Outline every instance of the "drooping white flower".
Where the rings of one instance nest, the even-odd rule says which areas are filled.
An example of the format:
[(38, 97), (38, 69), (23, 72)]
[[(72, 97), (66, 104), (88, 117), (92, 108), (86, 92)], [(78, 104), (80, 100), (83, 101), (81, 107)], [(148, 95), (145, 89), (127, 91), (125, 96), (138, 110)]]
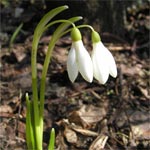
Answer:
[(82, 76), (86, 81), (91, 82), (92, 82), (93, 78), (93, 67), (91, 58), (89, 54), (85, 48), (81, 39), (81, 35), (79, 30), (76, 28), (74, 28), (71, 33), (71, 35), (73, 42), (70, 50), (68, 55), (67, 64), (67, 70), (69, 78), (73, 83), (77, 77), (78, 73), (79, 72), (80, 72)]
[(109, 74), (113, 77), (115, 78), (117, 75), (117, 70), (115, 61), (112, 55), (109, 50), (105, 47), (101, 41), (99, 36), (97, 32), (93, 31), (92, 36), (93, 46), (92, 57), (91, 55), (93, 64), (94, 77), (102, 84), (105, 84), (108, 79), (109, 75)]

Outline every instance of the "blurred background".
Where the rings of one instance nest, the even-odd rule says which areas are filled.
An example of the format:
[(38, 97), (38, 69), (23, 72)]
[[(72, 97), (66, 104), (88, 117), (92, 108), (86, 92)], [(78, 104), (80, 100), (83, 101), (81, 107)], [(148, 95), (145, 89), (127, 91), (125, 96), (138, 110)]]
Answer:
[[(24, 23), (22, 34), (21, 33), (21, 38), (17, 40), (23, 40), (29, 35), (33, 34), (35, 27), (42, 16), (47, 12), (53, 8), (63, 5), (67, 5), (71, 8), (58, 15), (56, 18), (64, 18), (66, 19), (72, 16), (83, 16), (83, 23), (92, 25), (99, 33), (105, 33), (106, 36), (108, 32), (111, 38), (113, 35), (115, 39), (123, 42), (127, 42), (130, 44), (140, 44), (147, 43), (149, 38), (150, 22), (149, 9), (150, 11), (150, 0), (127, 0), (129, 1), (121, 0), (63, 0), (22, 0), (24, 1), (16, 0), (1, 0), (0, 4), (1, 6), (0, 15), (1, 13), (1, 24), (0, 39), (3, 45), (7, 43), (9, 38), (14, 31), (16, 27), (18, 27), (20, 23)], [(111, 39), (106, 37), (106, 41)], [(54, 30), (50, 28), (51, 32)]]

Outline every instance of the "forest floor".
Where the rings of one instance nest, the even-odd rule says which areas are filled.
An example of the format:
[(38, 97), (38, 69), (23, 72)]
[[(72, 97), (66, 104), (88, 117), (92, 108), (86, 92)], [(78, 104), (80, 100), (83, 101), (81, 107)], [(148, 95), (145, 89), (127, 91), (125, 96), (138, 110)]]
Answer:
[[(150, 116), (149, 112), (150, 88), (150, 74), (149, 69), (150, 65), (149, 52), (149, 42), (136, 45), (136, 38), (134, 44), (123, 43), (121, 41), (114, 42), (110, 42), (116, 40), (116, 35), (102, 34), (104, 43), (112, 53), (116, 61), (118, 71), (118, 75), (116, 79), (109, 77), (109, 79), (105, 85), (101, 85), (95, 79), (92, 83), (88, 83), (79, 75), (74, 84), (69, 81), (66, 69), (66, 62), (69, 48), (71, 44), (71, 40), (69, 36), (64, 37), (59, 40), (53, 52), (53, 54), (47, 77), (45, 98), (44, 121), (44, 142), (43, 146), (46, 149), (48, 143), (51, 128), (54, 127), (56, 131), (56, 142), (55, 146), (57, 150), (129, 150), (150, 150)], [(0, 150), (26, 150), (25, 131), (26, 105), (25, 96), (27, 92), (32, 96), (31, 83), (31, 54), (32, 36), (28, 36), (23, 43), (14, 43), (9, 52), (9, 46), (7, 45), (2, 46), (0, 57), (1, 61), (0, 68), (1, 86), (0, 84), (1, 91), (0, 120)], [(45, 35), (40, 41), (38, 52), (37, 64), (38, 70), (38, 78), (40, 79), (44, 60), (51, 35)], [(84, 42), (87, 49), (91, 50), (91, 45), (85, 36), (84, 38)], [(109, 39), (109, 42), (106, 43), (104, 39)]]

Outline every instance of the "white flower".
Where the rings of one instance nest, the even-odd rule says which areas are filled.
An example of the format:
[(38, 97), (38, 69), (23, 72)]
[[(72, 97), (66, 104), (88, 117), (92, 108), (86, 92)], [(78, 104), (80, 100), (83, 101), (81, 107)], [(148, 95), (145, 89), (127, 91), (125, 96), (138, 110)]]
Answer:
[(85, 48), (82, 41), (80, 40), (76, 41), (73, 41), (71, 48), (69, 52), (69, 53), (67, 61), (67, 70), (69, 78), (73, 83), (77, 77), (78, 73), (79, 72), (80, 72), (82, 76), (86, 81), (91, 82), (92, 82), (93, 78), (93, 67), (91, 58), (89, 54)]
[(93, 45), (92, 58), (93, 66), (94, 76), (101, 84), (105, 84), (108, 79), (109, 75), (109, 74), (113, 77), (115, 78), (117, 75), (117, 70), (115, 61), (112, 55), (109, 51), (103, 44), (101, 41), (96, 41), (98, 42), (94, 42)]
[(67, 61), (67, 68), (69, 79), (73, 82), (74, 82), (78, 75), (78, 72), (80, 72), (82, 76), (86, 81), (91, 82), (92, 82), (93, 78), (93, 75), (101, 84), (105, 84), (108, 79), (109, 75), (109, 74), (113, 77), (115, 78), (117, 75), (117, 70), (116, 66), (115, 61), (112, 55), (109, 51), (103, 44), (101, 41), (99, 34), (96, 31), (92, 30), (92, 35), (93, 49), (91, 57), (85, 48), (81, 39), (82, 39), (80, 32), (78, 28), (74, 27), (71, 32), (71, 37), (73, 42), (70, 50), (69, 53)]

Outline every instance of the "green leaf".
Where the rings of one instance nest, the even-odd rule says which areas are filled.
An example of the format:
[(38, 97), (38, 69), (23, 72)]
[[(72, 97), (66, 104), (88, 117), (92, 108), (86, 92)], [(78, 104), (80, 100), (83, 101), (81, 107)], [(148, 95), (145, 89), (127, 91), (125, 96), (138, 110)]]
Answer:
[(16, 29), (11, 37), (9, 44), (9, 52), (10, 50), (10, 49), (16, 38), (20, 31), (23, 26), (23, 23), (21, 23)]
[(34, 134), (33, 123), (32, 125), (33, 121), (31, 117), (32, 115), (32, 104), (30, 100), (29, 99), (28, 93), (26, 93), (26, 100), (27, 108), (26, 123), (26, 138), (28, 149), (35, 149), (35, 143)]
[(55, 129), (53, 127), (50, 134), (50, 142), (49, 140), (48, 150), (54, 150), (55, 140)]
[(44, 16), (40, 21), (37, 26), (35, 30), (35, 35), (33, 36), (41, 36), (42, 35), (41, 32), (46, 24), (54, 17), (58, 14), (66, 9), (68, 9), (68, 6), (66, 5), (58, 7), (54, 9), (53, 9), (46, 14)]

